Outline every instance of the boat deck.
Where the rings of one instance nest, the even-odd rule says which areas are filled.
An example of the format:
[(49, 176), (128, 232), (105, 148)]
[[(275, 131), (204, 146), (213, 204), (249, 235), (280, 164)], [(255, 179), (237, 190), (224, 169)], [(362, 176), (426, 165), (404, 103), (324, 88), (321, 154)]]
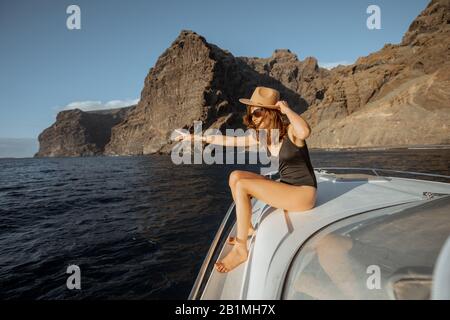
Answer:
[[(253, 207), (252, 222), (257, 232), (248, 240), (249, 256), (247, 261), (228, 273), (220, 273), (215, 270), (212, 271), (206, 284), (201, 299), (279, 299), (281, 293), (280, 282), (285, 276), (290, 262), (300, 246), (305, 241), (318, 230), (340, 219), (376, 209), (387, 208), (401, 204), (415, 203), (428, 199), (424, 192), (450, 194), (448, 184), (431, 181), (357, 174), (336, 175), (321, 171), (316, 176), (318, 183), (318, 195), (315, 208), (301, 212), (288, 212), (281, 209), (273, 208), (258, 200), (252, 201)], [(220, 249), (219, 260), (223, 258), (231, 249), (232, 245), (226, 244)], [(235, 236), (236, 228), (235, 224), (228, 235)]]

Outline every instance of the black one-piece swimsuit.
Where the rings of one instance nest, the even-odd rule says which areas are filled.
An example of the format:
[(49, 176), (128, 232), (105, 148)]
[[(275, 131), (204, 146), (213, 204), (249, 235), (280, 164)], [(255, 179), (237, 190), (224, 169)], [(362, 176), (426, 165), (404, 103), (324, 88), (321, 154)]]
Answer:
[(305, 140), (304, 146), (299, 147), (293, 143), (287, 134), (283, 137), (283, 142), (279, 154), (279, 164), (280, 182), (298, 186), (303, 185), (308, 185), (317, 188), (317, 183), (313, 168), (311, 163), (308, 148)]

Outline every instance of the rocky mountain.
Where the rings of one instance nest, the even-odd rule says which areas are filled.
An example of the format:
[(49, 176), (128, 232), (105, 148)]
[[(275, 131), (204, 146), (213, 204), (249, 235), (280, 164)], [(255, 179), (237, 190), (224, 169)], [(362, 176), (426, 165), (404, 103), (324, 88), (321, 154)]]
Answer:
[(421, 144), (450, 144), (450, 0), (433, 0), (410, 25), (400, 44), (387, 44), (379, 51), (358, 59), (353, 65), (335, 68), (322, 80), (326, 88), (322, 101), (311, 104), (304, 115), (313, 127), (313, 132), (308, 143), (315, 148), (378, 147), (403, 146)]
[(129, 107), (85, 112), (79, 109), (67, 110), (59, 112), (55, 123), (50, 127), (44, 130), (38, 137), (40, 146), (39, 150), (34, 157), (51, 157), (74, 156), (86, 156), (99, 155), (103, 154), (105, 146), (110, 140), (111, 132), (111, 128), (124, 120), (128, 112), (132, 110), (134, 106)]
[[(247, 57), (235, 57), (228, 51), (207, 42), (205, 38), (190, 30), (183, 30), (159, 58), (146, 77), (138, 105), (125, 113), (123, 119), (112, 125), (111, 136), (104, 134), (100, 144), (93, 143), (83, 136), (89, 136), (88, 131), (78, 124), (81, 120), (71, 120), (72, 114), (59, 115), (56, 123), (40, 135), (42, 155), (85, 155), (103, 153), (109, 155), (132, 155), (170, 152), (172, 145), (169, 134), (176, 128), (192, 128), (194, 120), (202, 121), (204, 130), (211, 128), (225, 129), (242, 127), (242, 117), (246, 107), (237, 101), (241, 97), (250, 97), (255, 87), (259, 85), (272, 87), (279, 90), (283, 99), (306, 119), (312, 127), (312, 133), (308, 140), (309, 148), (339, 148), (404, 146), (422, 144), (450, 144), (450, 0), (433, 0), (412, 23), (399, 44), (386, 44), (381, 50), (359, 59), (352, 65), (336, 67), (330, 70), (320, 68), (316, 59), (311, 56), (301, 60), (288, 49), (276, 49), (269, 58)], [(81, 116), (74, 112), (73, 116), (77, 119)], [(81, 136), (75, 133), (81, 129)]]
[(229, 52), (207, 42), (205, 38), (192, 31), (183, 30), (171, 45), (158, 59), (155, 65), (147, 75), (138, 105), (127, 117), (124, 121), (113, 128), (111, 140), (106, 147), (105, 153), (111, 155), (149, 154), (158, 152), (169, 153), (173, 144), (170, 140), (170, 135), (175, 128), (185, 128), (192, 129), (195, 121), (202, 121), (203, 129), (214, 128), (221, 129), (242, 127), (242, 117), (246, 108), (237, 100), (241, 97), (250, 96), (256, 85), (262, 85), (271, 86), (280, 90), (281, 94), (294, 105), (304, 105), (303, 100), (298, 93), (285, 86), (279, 80), (259, 72), (246, 63), (245, 59), (236, 58)]

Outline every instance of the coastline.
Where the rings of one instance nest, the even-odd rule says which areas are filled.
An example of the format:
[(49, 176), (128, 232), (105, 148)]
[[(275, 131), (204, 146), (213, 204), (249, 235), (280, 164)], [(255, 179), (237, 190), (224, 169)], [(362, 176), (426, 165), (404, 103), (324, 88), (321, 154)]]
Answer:
[[(450, 145), (402, 145), (398, 146), (378, 147), (352, 147), (330, 148), (316, 148), (308, 147), (310, 152), (343, 152), (374, 151), (406, 150), (437, 150), (441, 149), (443, 150), (450, 149)], [(90, 156), (68, 156), (46, 157), (36, 157), (32, 156), (28, 157), (0, 157), (0, 159), (4, 160), (11, 159), (46, 159), (69, 158), (73, 158), (108, 157), (126, 157), (162, 155), (171, 155), (157, 152), (156, 153), (143, 155), (107, 155), (103, 154)]]

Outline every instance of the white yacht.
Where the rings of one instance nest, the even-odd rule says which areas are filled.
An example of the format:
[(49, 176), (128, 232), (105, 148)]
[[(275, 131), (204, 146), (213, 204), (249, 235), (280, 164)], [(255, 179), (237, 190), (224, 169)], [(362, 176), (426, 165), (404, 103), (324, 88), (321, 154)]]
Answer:
[[(214, 263), (224, 257), (233, 246), (225, 242), (228, 236), (234, 236), (236, 231), (234, 203), (229, 208), (210, 247), (188, 299), (229, 299), (233, 300), (282, 299), (450, 299), (450, 177), (441, 175), (371, 168), (351, 168), (325, 167), (315, 169), (318, 186), (318, 197), (314, 209), (301, 212), (289, 212), (272, 207), (252, 197), (252, 222), (257, 232), (248, 240), (249, 256), (247, 261), (228, 273), (220, 273), (214, 269)], [(278, 175), (274, 172), (268, 175), (273, 179)]]

